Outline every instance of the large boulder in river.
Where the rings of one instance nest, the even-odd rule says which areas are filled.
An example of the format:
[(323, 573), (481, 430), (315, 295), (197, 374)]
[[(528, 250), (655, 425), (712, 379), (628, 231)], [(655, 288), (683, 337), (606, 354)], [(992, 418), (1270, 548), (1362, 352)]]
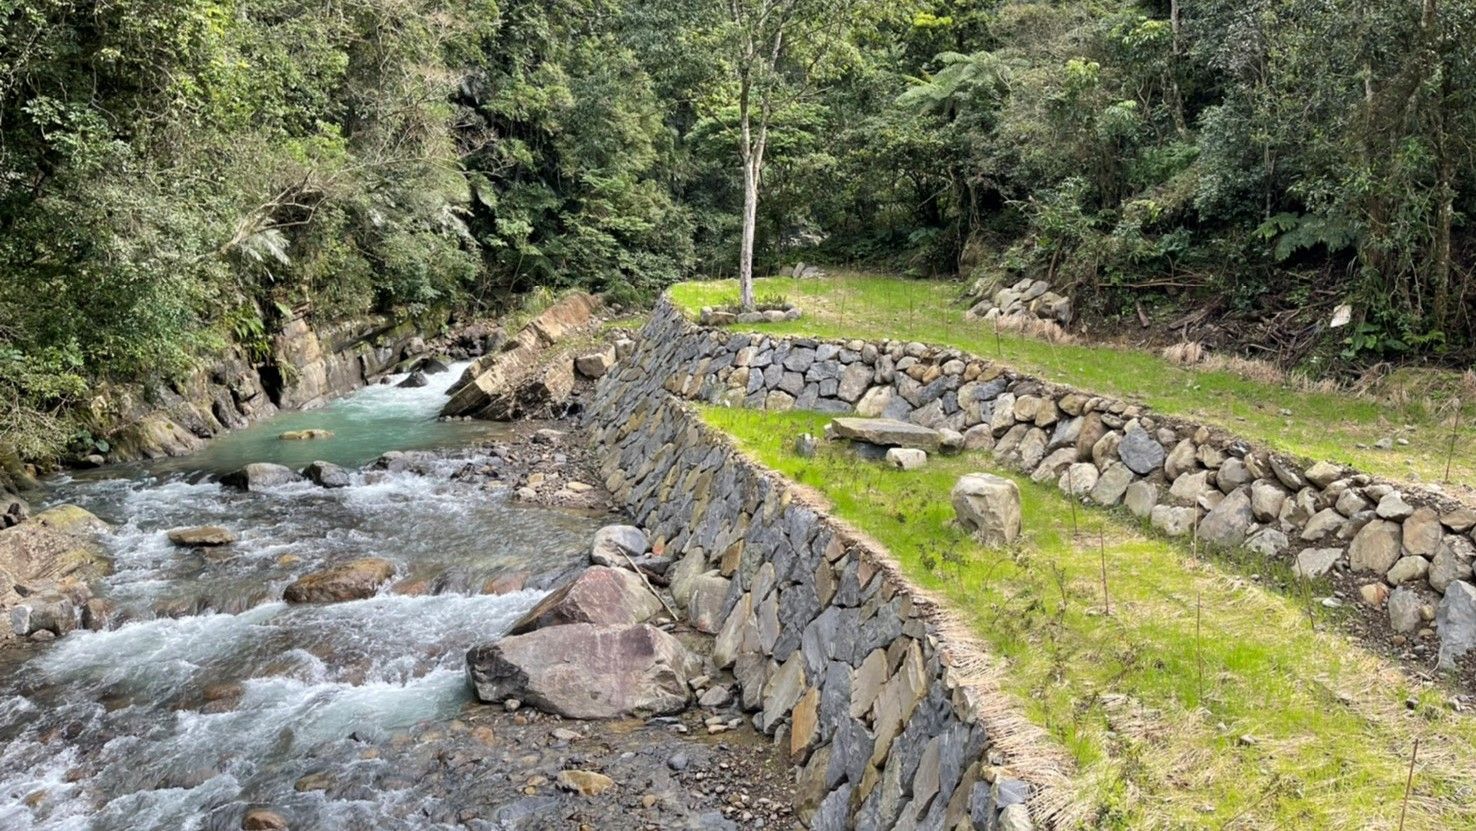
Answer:
[(350, 473), (342, 467), (326, 461), (319, 460), (311, 463), (301, 472), (304, 477), (321, 487), (332, 489), (348, 487), (351, 483)]
[(80, 586), (104, 576), (111, 571), (111, 562), (99, 538), (110, 530), (107, 524), (82, 508), (72, 505), (62, 505), (40, 512), (26, 522), (0, 531), (0, 611), (6, 612), (0, 618), (9, 623), (10, 611), (28, 598), (46, 593), (57, 587)]
[(687, 707), (689, 700), (688, 673), (695, 660), (676, 638), (650, 625), (613, 626), (590, 624), (569, 624), (506, 637), (495, 643), (472, 648), (467, 655), (467, 676), (480, 701), (497, 703), (513, 697), (545, 711), (569, 718), (592, 719), (675, 713)]
[(299, 481), (300, 477), (296, 472), (282, 465), (271, 463), (252, 463), (237, 471), (222, 477), (221, 484), (246, 491), (257, 491), (288, 483)]
[(627, 570), (594, 565), (581, 573), (573, 580), (548, 595), (513, 626), (510, 632), (517, 634), (545, 627), (571, 623), (632, 624), (644, 622), (659, 613), (663, 607), (659, 600), (637, 575)]
[(381, 586), (394, 575), (394, 565), (388, 561), (378, 558), (362, 558), (302, 576), (284, 590), (283, 599), (292, 603), (328, 603), (370, 598), (375, 595)]
[(987, 546), (1002, 546), (1011, 543), (1020, 535), (1022, 520), (1020, 493), (1017, 485), (1012, 480), (983, 472), (969, 474), (960, 478), (951, 492), (951, 500), (959, 523)]

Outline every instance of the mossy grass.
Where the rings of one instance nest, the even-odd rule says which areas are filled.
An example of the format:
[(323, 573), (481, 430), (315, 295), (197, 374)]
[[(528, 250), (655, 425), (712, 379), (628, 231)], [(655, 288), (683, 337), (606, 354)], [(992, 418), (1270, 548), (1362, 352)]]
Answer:
[[(1399, 480), (1444, 481), (1449, 460), (1449, 479), (1456, 483), (1476, 483), (1476, 401), (1466, 402), (1466, 436), (1458, 436), (1451, 454), (1452, 413), (1433, 409), (1425, 396), (1390, 396), (1381, 401), (1337, 392), (1317, 392), (1250, 378), (1231, 372), (1184, 368), (1148, 351), (1111, 346), (1051, 343), (964, 320), (959, 298), (963, 288), (959, 283), (840, 273), (820, 280), (769, 278), (756, 281), (759, 292), (784, 294), (804, 311), (802, 319), (772, 324), (748, 324), (741, 327), (781, 335), (806, 335), (829, 338), (904, 339), (958, 347), (985, 358), (996, 359), (1023, 372), (1092, 392), (1141, 402), (1167, 414), (1221, 426), (1235, 434), (1298, 455), (1342, 463), (1373, 474)], [(680, 283), (669, 290), (672, 300), (693, 317), (702, 306), (726, 306), (737, 296), (734, 280)], [(1383, 451), (1374, 446), (1382, 437), (1408, 441)]]
[[(911, 579), (945, 599), (970, 625), (985, 649), (1007, 664), (1002, 683), (1026, 716), (1048, 730), (1076, 761), (1075, 796), (1081, 827), (1115, 829), (1396, 829), (1411, 747), (1421, 740), (1406, 831), (1476, 827), (1476, 718), (1453, 710), (1442, 687), (1415, 683), (1396, 666), (1345, 637), (1319, 600), (1328, 589), (1296, 585), (1285, 568), (1254, 557), (1195, 559), (1186, 545), (1156, 537), (1121, 512), (1079, 507), (1074, 525), (1067, 498), (1054, 487), (994, 468), (988, 455), (934, 456), (921, 471), (904, 472), (858, 458), (846, 445), (824, 443), (812, 459), (794, 453), (794, 439), (803, 432), (820, 435), (829, 416), (703, 407), (702, 418), (731, 436), (747, 455), (828, 499), (835, 514), (888, 547)], [(1021, 541), (1008, 550), (985, 549), (955, 527), (948, 494), (960, 474), (979, 470), (1011, 476), (1021, 488), (1025, 526)], [(1102, 595), (1104, 570), (1110, 594), (1110, 615)]]

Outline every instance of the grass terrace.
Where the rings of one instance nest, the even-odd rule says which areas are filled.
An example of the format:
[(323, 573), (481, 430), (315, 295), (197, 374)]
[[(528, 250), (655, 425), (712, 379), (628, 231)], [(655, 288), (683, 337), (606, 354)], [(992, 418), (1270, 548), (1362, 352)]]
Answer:
[[(814, 280), (770, 278), (755, 281), (759, 297), (782, 295), (800, 306), (805, 316), (796, 321), (742, 327), (779, 335), (801, 335), (838, 339), (900, 339), (952, 346), (984, 357), (998, 359), (1022, 372), (1092, 392), (1144, 403), (1163, 413), (1221, 426), (1236, 434), (1297, 455), (1334, 461), (1395, 480), (1445, 481), (1449, 458), (1449, 480), (1469, 486), (1476, 478), (1476, 401), (1466, 402), (1463, 426), (1452, 449), (1453, 414), (1436, 412), (1425, 392), (1410, 394), (1404, 386), (1382, 401), (1341, 392), (1308, 391), (1286, 384), (1256, 380), (1234, 372), (1185, 368), (1145, 350), (1088, 344), (1054, 344), (964, 320), (957, 283), (849, 274)], [(735, 280), (682, 283), (669, 289), (672, 301), (693, 317), (703, 307), (736, 304), (737, 288)], [(1374, 443), (1387, 436), (1409, 442), (1386, 450), (1375, 449)]]
[[(794, 454), (793, 437), (806, 431), (819, 436), (830, 416), (707, 407), (702, 418), (728, 434), (754, 459), (828, 498), (835, 515), (889, 547), (912, 580), (941, 596), (968, 621), (985, 648), (1008, 665), (1001, 682), (1025, 714), (1056, 738), (1077, 763), (1076, 792), (1080, 827), (1112, 829), (1448, 829), (1476, 827), (1476, 717), (1455, 711), (1445, 690), (1415, 684), (1396, 666), (1341, 635), (1318, 585), (1295, 585), (1288, 571), (1260, 560), (1203, 560), (1181, 544), (1154, 537), (1124, 514), (1075, 506), (1057, 489), (993, 467), (986, 455), (936, 456), (920, 471), (904, 472), (860, 459), (843, 444), (824, 444), (813, 459)], [(953, 526), (948, 495), (958, 476), (977, 469), (1012, 477), (1021, 488), (1025, 523), (1022, 539), (1012, 550), (986, 550)], [(1415, 740), (1420, 747), (1405, 819), (1405, 784)]]

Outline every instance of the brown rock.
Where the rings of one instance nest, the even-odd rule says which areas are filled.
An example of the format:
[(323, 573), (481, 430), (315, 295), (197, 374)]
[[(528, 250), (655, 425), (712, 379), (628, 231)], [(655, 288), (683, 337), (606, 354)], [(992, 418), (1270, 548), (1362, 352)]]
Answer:
[(572, 623), (616, 624), (623, 625), (641, 623), (662, 611), (662, 605), (637, 575), (627, 570), (594, 565), (579, 574), (570, 582), (552, 592), (519, 620), (509, 631), (515, 635), (546, 627)]
[(287, 587), (283, 595), (284, 600), (294, 603), (328, 603), (369, 598), (376, 594), (379, 588), (393, 576), (394, 566), (389, 561), (378, 558), (362, 558), (305, 575)]
[(565, 790), (579, 793), (586, 796), (598, 796), (613, 788), (615, 784), (611, 778), (602, 774), (590, 771), (580, 770), (565, 770), (558, 773), (557, 780), (558, 786)]
[(689, 703), (688, 668), (692, 658), (676, 638), (649, 625), (614, 626), (577, 623), (539, 629), (526, 634), (506, 637), (492, 644), (472, 648), (467, 655), (467, 674), (478, 698), (486, 703), (515, 698), (566, 718), (615, 718), (638, 714), (664, 714), (682, 711)]
[(231, 544), (237, 541), (236, 535), (227, 529), (219, 526), (201, 526), (175, 529), (168, 532), (168, 538), (172, 544), (184, 547), (213, 547)]
[(243, 817), (241, 826), (244, 831), (287, 831), (289, 827), (287, 821), (280, 813), (264, 808), (252, 808), (247, 810)]
[(482, 588), (482, 594), (497, 595), (503, 595), (523, 590), (528, 576), (526, 572), (514, 572), (496, 576), (486, 581)]

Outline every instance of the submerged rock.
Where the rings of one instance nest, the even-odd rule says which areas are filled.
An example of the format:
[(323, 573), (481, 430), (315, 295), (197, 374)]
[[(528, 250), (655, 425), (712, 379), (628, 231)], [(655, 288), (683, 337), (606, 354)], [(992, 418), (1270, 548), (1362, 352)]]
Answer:
[(292, 431), (287, 431), (280, 434), (278, 439), (288, 441), (300, 441), (330, 439), (334, 437), (333, 431), (317, 428)]
[(674, 637), (650, 625), (610, 626), (583, 623), (549, 627), (473, 648), (467, 654), (468, 679), (480, 701), (493, 703), (515, 698), (548, 712), (569, 718), (592, 719), (676, 713), (689, 705), (688, 668), (694, 659)]
[(222, 477), (221, 483), (226, 486), (248, 491), (254, 491), (299, 481), (300, 477), (297, 473), (282, 465), (271, 463), (252, 463), (237, 471)]
[(283, 599), (292, 603), (328, 603), (370, 598), (375, 595), (380, 587), (394, 575), (394, 565), (388, 561), (378, 558), (363, 558), (302, 576), (284, 590)]
[(574, 623), (615, 624), (637, 624), (652, 618), (662, 610), (662, 605), (636, 574), (628, 570), (594, 565), (581, 573), (572, 581), (551, 593), (520, 619), (509, 631), (518, 634), (539, 628)]

